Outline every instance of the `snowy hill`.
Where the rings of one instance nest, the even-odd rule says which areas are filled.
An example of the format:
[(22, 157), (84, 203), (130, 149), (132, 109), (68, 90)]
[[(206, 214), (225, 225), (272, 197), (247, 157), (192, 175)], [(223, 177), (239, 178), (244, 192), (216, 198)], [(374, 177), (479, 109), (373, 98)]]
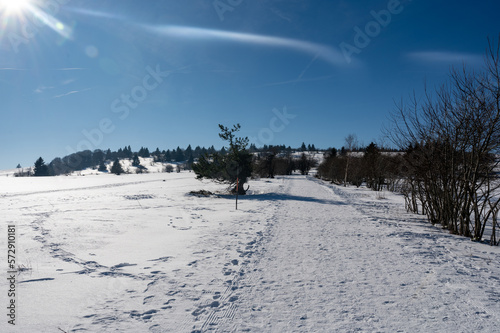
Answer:
[[(155, 162), (152, 157), (145, 158), (139, 157), (140, 163), (144, 168), (144, 172), (151, 173), (155, 173), (164, 172), (166, 166), (169, 165), (176, 169), (177, 165), (182, 165), (182, 163), (173, 162), (169, 163)], [(16, 174), (33, 172), (32, 166), (27, 168), (23, 168), (4, 170), (0, 170), (0, 177), (15, 177)], [(98, 171), (97, 168), (88, 168), (84, 170), (72, 172), (69, 176), (103, 175), (107, 173)], [(120, 159), (120, 162), (124, 170), (128, 173), (136, 174), (138, 168), (132, 165), (132, 159)], [(112, 162), (107, 161), (106, 165), (108, 170), (108, 173), (111, 168)]]

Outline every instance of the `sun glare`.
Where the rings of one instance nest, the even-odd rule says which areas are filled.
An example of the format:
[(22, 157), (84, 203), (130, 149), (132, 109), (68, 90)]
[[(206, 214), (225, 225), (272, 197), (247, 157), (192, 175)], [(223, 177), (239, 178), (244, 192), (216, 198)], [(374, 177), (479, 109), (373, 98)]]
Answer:
[(28, 7), (32, 0), (0, 0), (0, 11), (7, 12), (5, 13), (19, 14), (25, 10)]

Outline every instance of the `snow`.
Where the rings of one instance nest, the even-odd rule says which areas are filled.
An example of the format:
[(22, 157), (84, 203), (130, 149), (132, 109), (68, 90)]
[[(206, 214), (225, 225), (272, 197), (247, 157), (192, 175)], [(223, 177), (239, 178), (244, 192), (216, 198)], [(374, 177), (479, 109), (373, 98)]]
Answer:
[[(0, 205), (3, 216), (0, 241), (2, 259), (6, 266), (6, 224), (17, 224), (17, 261), (24, 269), (18, 276), (18, 314), (16, 327), (9, 326), (5, 317), (0, 324), (1, 332), (291, 332), (382, 331), (497, 332), (500, 324), (500, 249), (451, 235), (425, 222), (423, 217), (405, 213), (402, 197), (388, 192), (383, 200), (367, 189), (337, 187), (312, 178), (298, 175), (251, 181), (249, 195), (239, 198), (238, 211), (232, 196), (222, 194), (208, 197), (189, 196), (188, 192), (203, 189), (215, 192), (223, 190), (224, 186), (195, 180), (192, 172), (114, 176), (109, 174), (26, 178), (0, 177)], [(0, 304), (7, 304), (7, 280), (0, 281)]]

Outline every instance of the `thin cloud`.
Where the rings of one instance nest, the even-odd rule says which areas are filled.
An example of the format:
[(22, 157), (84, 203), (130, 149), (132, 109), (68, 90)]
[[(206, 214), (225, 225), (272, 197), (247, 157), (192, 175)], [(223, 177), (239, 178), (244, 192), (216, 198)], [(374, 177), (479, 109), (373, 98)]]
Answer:
[[(21, 68), (14, 68), (6, 67), (4, 68), (0, 68), (0, 70), (9, 71), (31, 71), (35, 69)], [(47, 70), (56, 71), (72, 71), (81, 70), (85, 70), (85, 68), (52, 68), (54, 69), (49, 69)]]
[(55, 68), (57, 69), (52, 69), (50, 70), (59, 71), (70, 71), (83, 70), (86, 68)]
[(38, 88), (34, 90), (34, 92), (40, 94), (38, 93), (42, 93), (46, 90), (54, 89), (54, 87), (50, 86), (39, 86)]
[(74, 79), (68, 79), (61, 82), (62, 85), (67, 85), (72, 83), (78, 80), (76, 79), (72, 78)]
[(455, 63), (464, 63), (472, 65), (482, 63), (483, 59), (481, 55), (466, 53), (453, 52), (439, 51), (420, 51), (418, 52), (412, 52), (406, 55), (407, 57), (415, 61), (426, 63), (446, 63), (450, 64)]
[(284, 20), (288, 21), (290, 23), (292, 22), (291, 18), (287, 16), (280, 11), (274, 8), (272, 8), (271, 11), (276, 15)]
[(94, 10), (79, 8), (69, 8), (66, 10), (79, 14), (96, 17), (99, 18), (111, 19), (126, 20), (127, 18), (123, 16), (107, 12), (98, 11)]
[(218, 41), (224, 41), (247, 44), (251, 44), (290, 49), (317, 56), (323, 60), (336, 66), (345, 64), (345, 60), (341, 53), (333, 48), (325, 45), (299, 40), (294, 39), (270, 36), (246, 33), (228, 31), (193, 27), (166, 25), (168, 26), (157, 26), (143, 25), (147, 30), (165, 35), (186, 39), (198, 39)]
[(53, 98), (59, 98), (67, 96), (78, 93), (84, 92), (90, 90), (90, 88), (89, 88), (87, 89), (86, 89), (78, 91), (74, 90), (76, 91), (71, 91), (66, 93), (54, 96)]
[(302, 78), (310, 67), (312, 66), (314, 62), (318, 59), (318, 55), (315, 55), (315, 56), (309, 63), (305, 68), (300, 74), (298, 78), (297, 78), (298, 80), (302, 79)]
[(313, 78), (305, 79), (298, 78), (293, 80), (283, 81), (279, 82), (269, 83), (259, 86), (261, 87), (276, 86), (280, 85), (293, 84), (304, 82), (308, 82), (326, 80), (332, 78), (333, 76), (329, 75), (331, 76), (325, 76)]

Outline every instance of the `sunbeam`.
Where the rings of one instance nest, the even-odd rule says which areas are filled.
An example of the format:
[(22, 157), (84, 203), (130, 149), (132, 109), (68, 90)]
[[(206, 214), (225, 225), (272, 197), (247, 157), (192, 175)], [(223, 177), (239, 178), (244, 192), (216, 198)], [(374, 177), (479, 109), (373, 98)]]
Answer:
[(0, 12), (4, 12), (6, 16), (7, 15), (20, 15), (28, 6), (31, 2), (31, 0), (0, 0)]
[[(37, 29), (46, 26), (66, 39), (72, 39), (73, 32), (71, 27), (70, 27), (45, 11), (41, 3), (34, 0), (0, 0), (0, 18), (2, 22), (2, 27), (4, 31), (17, 19), (21, 23), (23, 31), (33, 31)], [(24, 32), (24, 35), (30, 36), (32, 32), (28, 33)]]
[(60, 35), (66, 39), (72, 39), (73, 29), (47, 13), (41, 9), (35, 6), (29, 5), (29, 9), (33, 14), (41, 23), (47, 26)]

